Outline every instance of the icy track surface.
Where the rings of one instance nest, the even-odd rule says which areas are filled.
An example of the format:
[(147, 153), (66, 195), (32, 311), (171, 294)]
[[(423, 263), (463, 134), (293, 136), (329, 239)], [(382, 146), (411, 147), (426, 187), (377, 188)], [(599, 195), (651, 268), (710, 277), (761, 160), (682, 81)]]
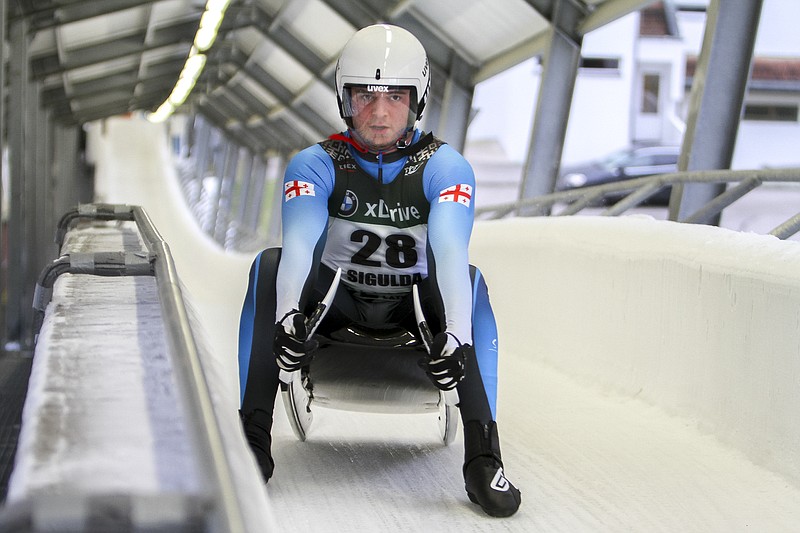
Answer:
[[(377, 415), (316, 409), (313, 430), (305, 444), (294, 439), (279, 400), (276, 406), (273, 453), (277, 465), (275, 475), (265, 490), (258, 484), (246, 489), (254, 495), (243, 504), (249, 512), (271, 514), (282, 530), (307, 532), (408, 531), (623, 532), (797, 532), (800, 522), (800, 490), (785, 479), (750, 462), (746, 457), (697, 429), (695, 421), (675, 417), (635, 399), (612, 395), (526, 358), (526, 354), (501, 351), (498, 421), (507, 474), (523, 493), (521, 510), (509, 519), (491, 519), (469, 502), (463, 488), (461, 432), (450, 447), (440, 445), (435, 415)], [(97, 201), (143, 205), (170, 246), (197, 319), (196, 335), (212, 355), (205, 361), (234, 469), (256, 468), (237, 428), (238, 393), (235, 334), (251, 256), (224, 255), (198, 231), (180, 196), (166, 151), (167, 141), (161, 128), (138, 120), (113, 119), (103, 125), (105, 132), (93, 145), (98, 168)], [(493, 301), (497, 309), (505, 302)], [(504, 331), (505, 335), (526, 333)]]

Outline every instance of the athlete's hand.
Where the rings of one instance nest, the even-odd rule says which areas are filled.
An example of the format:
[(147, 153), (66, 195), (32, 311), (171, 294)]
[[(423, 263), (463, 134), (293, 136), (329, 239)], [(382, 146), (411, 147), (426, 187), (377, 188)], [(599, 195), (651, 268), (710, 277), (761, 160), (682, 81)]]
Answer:
[(319, 343), (315, 340), (307, 338), (308, 334), (305, 323), (306, 317), (298, 311), (293, 311), (276, 324), (276, 333), (273, 347), (277, 364), (280, 369), (290, 372), (299, 370), (310, 362)]
[(454, 335), (444, 332), (436, 335), (432, 342), (429, 356), (420, 361), (420, 365), (437, 388), (446, 391), (454, 389), (463, 378), (465, 372), (466, 356), (465, 351), (471, 347), (467, 344), (463, 346)]

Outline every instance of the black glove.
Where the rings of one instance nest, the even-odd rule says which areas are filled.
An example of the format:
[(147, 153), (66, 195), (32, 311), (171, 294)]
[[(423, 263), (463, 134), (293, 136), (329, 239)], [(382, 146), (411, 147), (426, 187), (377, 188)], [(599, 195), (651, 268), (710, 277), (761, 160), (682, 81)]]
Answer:
[(445, 391), (453, 389), (464, 378), (466, 359), (465, 351), (471, 347), (467, 344), (463, 346), (454, 335), (444, 332), (436, 335), (432, 342), (429, 357), (420, 361), (420, 365), (437, 388)]
[(276, 332), (273, 347), (277, 364), (280, 369), (290, 372), (299, 370), (310, 362), (319, 343), (313, 339), (307, 339), (308, 335), (305, 323), (306, 317), (298, 311), (292, 311), (276, 324)]

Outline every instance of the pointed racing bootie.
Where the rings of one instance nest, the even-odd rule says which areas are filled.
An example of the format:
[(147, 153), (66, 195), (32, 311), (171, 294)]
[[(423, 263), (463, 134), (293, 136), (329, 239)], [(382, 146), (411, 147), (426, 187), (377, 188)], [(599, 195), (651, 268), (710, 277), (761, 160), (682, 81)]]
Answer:
[(465, 483), (465, 488), (470, 500), (480, 506), (487, 515), (498, 517), (505, 517), (513, 515), (519, 508), (521, 501), (520, 491), (505, 477), (500, 452), (498, 432), (495, 421), (485, 424), (478, 421), (465, 422), (464, 429), (465, 457), (463, 472)]

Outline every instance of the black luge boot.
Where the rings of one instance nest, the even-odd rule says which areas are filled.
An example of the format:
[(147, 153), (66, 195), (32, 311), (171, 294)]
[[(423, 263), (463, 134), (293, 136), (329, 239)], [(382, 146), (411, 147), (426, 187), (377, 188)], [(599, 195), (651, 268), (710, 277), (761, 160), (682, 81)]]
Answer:
[(496, 517), (506, 517), (515, 513), (518, 509), (521, 502), (520, 492), (505, 476), (501, 458), (497, 428), (495, 421), (485, 424), (478, 421), (465, 422), (464, 429), (465, 459), (463, 470), (466, 491), (471, 501), (479, 505), (488, 515)]
[(240, 412), (240, 417), (242, 421), (244, 432), (250, 447), (256, 459), (265, 483), (267, 483), (272, 476), (274, 469), (274, 462), (271, 455), (271, 436), (272, 416), (268, 413), (262, 410), (255, 410), (247, 414)]

